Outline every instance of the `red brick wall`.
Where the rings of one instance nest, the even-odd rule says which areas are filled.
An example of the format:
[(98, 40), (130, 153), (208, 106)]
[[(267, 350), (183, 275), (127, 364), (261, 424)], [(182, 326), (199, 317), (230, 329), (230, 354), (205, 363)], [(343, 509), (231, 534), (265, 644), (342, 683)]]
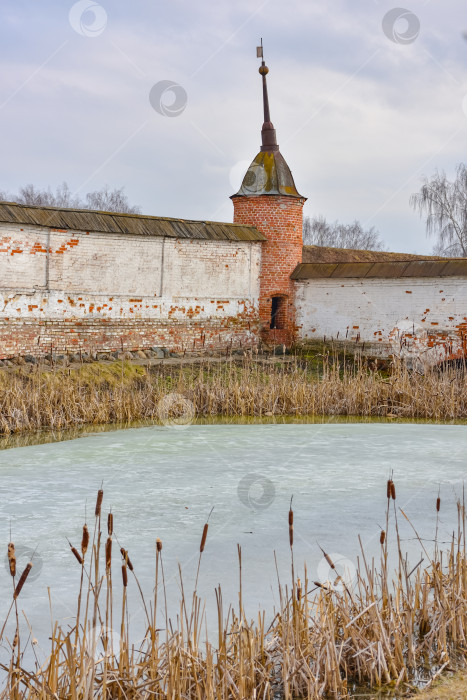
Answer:
[[(234, 223), (254, 224), (268, 239), (262, 246), (262, 257), (260, 279), (260, 298), (259, 311), (263, 337), (269, 342), (290, 343), (296, 338), (295, 305), (295, 284), (290, 278), (291, 273), (302, 260), (302, 252), (303, 206), (306, 199), (275, 195), (232, 197), (234, 208)], [(281, 329), (270, 329), (272, 297), (280, 295), (284, 298), (278, 316)]]
[(232, 318), (191, 321), (187, 320), (119, 319), (84, 319), (54, 320), (16, 319), (0, 320), (0, 359), (16, 356), (32, 355), (41, 356), (51, 352), (58, 354), (67, 353), (114, 351), (143, 349), (155, 346), (168, 348), (173, 351), (182, 352), (202, 352), (209, 349), (222, 350), (249, 349), (257, 344), (258, 325), (254, 314), (252, 319), (238, 317)]

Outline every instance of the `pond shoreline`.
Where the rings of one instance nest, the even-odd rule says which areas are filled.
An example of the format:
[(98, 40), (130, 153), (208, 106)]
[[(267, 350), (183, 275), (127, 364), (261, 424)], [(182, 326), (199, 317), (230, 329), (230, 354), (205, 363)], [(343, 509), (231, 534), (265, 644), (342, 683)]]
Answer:
[[(289, 511), (277, 513), (288, 536), (290, 555), (288, 582), (285, 586), (278, 577), (278, 605), (269, 621), (264, 608), (260, 608), (255, 619), (246, 612), (243, 589), (248, 587), (248, 573), (242, 574), (242, 548), (238, 544), (238, 609), (232, 604), (223, 609), (221, 583), (216, 589), (218, 629), (210, 640), (203, 601), (198, 588), (198, 574), (207, 575), (204, 559), (215, 542), (209, 517), (199, 533), (199, 551), (192, 554), (198, 563), (193, 595), (180, 569), (180, 613), (176, 620), (167, 615), (166, 540), (158, 538), (155, 543), (155, 574), (147, 600), (136, 577), (154, 564), (138, 558), (132, 549), (112, 549), (115, 522), (119, 522), (119, 511), (109, 510), (102, 488), (97, 493), (94, 521), (83, 525), (82, 538), (70, 533), (75, 544), (65, 564), (81, 582), (77, 594), (76, 612), (68, 606), (65, 624), (56, 619), (51, 646), (42, 663), (31, 673), (12, 647), (10, 663), (2, 666), (7, 672), (7, 689), (12, 692), (19, 681), (26, 687), (25, 699), (38, 700), (44, 691), (72, 698), (79, 697), (74, 690), (92, 677), (92, 694), (112, 682), (127, 696), (146, 698), (148, 688), (154, 696), (165, 697), (167, 688), (178, 688), (177, 697), (231, 698), (239, 687), (242, 697), (293, 698), (322, 697), (376, 699), (409, 697), (416, 688), (439, 680), (441, 673), (466, 660), (463, 639), (466, 597), (465, 512), (458, 521), (459, 535), (443, 550), (436, 534), (433, 554), (412, 569), (403, 555), (398, 519), (406, 513), (396, 514), (396, 484), (391, 478), (386, 483), (387, 507), (381, 518), (386, 524), (379, 537), (380, 556), (370, 564), (361, 541), (361, 558), (352, 572), (349, 560), (340, 561), (322, 549), (328, 571), (315, 582), (295, 560), (295, 529), (301, 516), (290, 503)], [(138, 635), (130, 634), (130, 599), (127, 591), (140, 589), (146, 632), (134, 648)], [(461, 673), (416, 696), (441, 699), (440, 687), (454, 688), (464, 678)], [(21, 638), (19, 622), (8, 614), (0, 636)], [(388, 567), (392, 549), (398, 562), (394, 581)], [(14, 544), (10, 543), (8, 559), (16, 565)], [(80, 599), (91, 600), (91, 606), (81, 610)], [(440, 501), (435, 506), (437, 526)], [(421, 548), (424, 542), (413, 528)], [(21, 606), (28, 608), (22, 592)], [(100, 610), (100, 622), (96, 622), (96, 609)]]
[[(396, 418), (361, 416), (318, 416), (314, 415), (304, 416), (247, 416), (233, 417), (220, 415), (216, 416), (194, 418), (190, 425), (240, 425), (244, 426), (261, 425), (311, 425), (340, 424), (344, 425), (379, 424), (395, 425), (395, 424), (467, 426), (467, 419), (440, 420), (436, 421), (423, 418)], [(148, 420), (137, 420), (127, 423), (88, 424), (66, 428), (58, 431), (50, 428), (13, 433), (9, 435), (0, 435), (0, 451), (15, 448), (60, 442), (82, 438), (90, 435), (125, 430), (158, 426), (162, 428), (167, 427), (159, 420)]]
[(338, 357), (323, 356), (310, 358), (297, 356), (289, 358), (263, 361), (242, 358), (236, 361), (183, 363), (176, 365), (141, 365), (128, 362), (94, 363), (76, 368), (56, 368), (45, 371), (33, 366), (0, 373), (0, 434), (6, 435), (48, 429), (56, 431), (88, 425), (132, 424), (137, 420), (167, 423), (187, 424), (196, 419), (278, 418), (329, 417), (360, 417), (394, 419), (419, 419), (448, 422), (467, 420), (467, 375), (453, 367), (443, 372), (431, 369), (422, 374), (410, 371), (405, 365), (394, 364), (389, 372), (372, 367), (360, 359), (342, 363)]
[[(41, 648), (49, 656), (49, 591), (63, 640), (72, 628), (81, 569), (65, 538), (79, 551), (84, 518), (92, 534), (95, 492), (103, 484), (101, 565), (104, 588), (100, 605), (105, 610), (107, 515), (112, 511), (115, 537), (112, 555), (112, 585), (119, 636), (122, 587), (120, 545), (128, 550), (149, 611), (153, 603), (156, 537), (162, 540), (169, 616), (174, 622), (180, 608), (178, 571), (182, 571), (188, 611), (195, 586), (206, 616), (197, 645), (173, 641), (173, 660), (185, 658), (183, 649), (194, 649), (195, 676), (211, 687), (226, 672), (242, 679), (237, 662), (224, 668), (224, 657), (217, 659), (218, 635), (215, 593), (221, 585), (225, 612), (238, 600), (238, 544), (242, 550), (245, 644), (239, 664), (247, 659), (263, 691), (270, 682), (279, 690), (288, 677), (298, 681), (290, 696), (306, 697), (307, 681), (315, 691), (313, 678), (277, 670), (283, 659), (284, 669), (301, 668), (304, 657), (313, 673), (336, 696), (384, 700), (397, 697), (393, 690), (402, 672), (399, 688), (407, 697), (409, 686), (425, 683), (447, 662), (440, 644), (447, 635), (448, 669), (460, 662), (455, 642), (464, 626), (464, 559), (447, 556), (458, 540), (451, 542), (465, 475), (465, 426), (437, 425), (423, 421), (337, 419), (298, 425), (294, 419), (269, 417), (262, 420), (243, 419), (243, 425), (202, 420), (184, 429), (145, 426), (116, 432), (104, 425), (102, 433), (92, 431), (78, 441), (8, 451), (2, 463), (4, 494), (0, 515), (6, 532), (10, 526), (19, 557), (22, 547), (34, 553), (33, 581), (28, 579), (19, 599)], [(129, 642), (143, 639), (146, 624), (138, 588), (130, 571), (126, 604), (132, 621)], [(398, 604), (377, 587), (384, 566), (390, 591), (395, 565), (404, 581)], [(164, 598), (161, 588), (159, 599), (160, 660), (165, 652)], [(441, 569), (431, 562), (433, 533), (444, 550)], [(209, 634), (216, 672), (207, 674), (204, 639)], [(210, 521), (199, 579), (197, 573), (203, 524)], [(388, 504), (386, 478), (392, 468), (397, 498)], [(343, 659), (339, 678), (328, 673), (335, 654)], [(458, 619), (457, 632), (445, 603), (454, 598), (462, 603), (451, 611)], [(288, 513), (293, 494), (293, 571)], [(405, 657), (406, 640), (412, 638), (415, 660)], [(285, 584), (300, 604), (286, 606)], [(0, 569), (1, 588), (8, 592), (8, 571)], [(323, 623), (323, 636), (310, 622), (311, 613)], [(231, 635), (225, 627), (227, 646), (240, 635), (236, 627)], [(399, 505), (424, 539), (417, 540)], [(259, 616), (264, 616), (264, 632), (254, 632)], [(87, 577), (92, 560), (90, 546), (85, 557)], [(278, 610), (282, 620), (266, 634)], [(195, 683), (188, 664), (181, 675)], [(14, 619), (9, 619), (8, 640), (14, 635)], [(122, 681), (131, 694), (131, 678), (126, 674)], [(75, 651), (78, 656), (86, 647), (82, 639)], [(333, 561), (337, 571), (330, 569), (324, 553)], [(71, 679), (62, 676), (64, 694)], [(419, 567), (423, 546), (429, 553)], [(30, 634), (23, 621), (23, 641)], [(277, 580), (282, 581), (282, 608)], [(437, 495), (441, 498), (438, 529)], [(5, 598), (2, 619), (9, 608)], [(18, 577), (26, 564), (18, 564)], [(343, 578), (348, 591), (336, 579)], [(244, 697), (252, 697), (250, 685)], [(389, 553), (386, 568), (385, 542)], [(75, 666), (80, 674), (80, 656)], [(369, 568), (363, 565), (363, 551)]]

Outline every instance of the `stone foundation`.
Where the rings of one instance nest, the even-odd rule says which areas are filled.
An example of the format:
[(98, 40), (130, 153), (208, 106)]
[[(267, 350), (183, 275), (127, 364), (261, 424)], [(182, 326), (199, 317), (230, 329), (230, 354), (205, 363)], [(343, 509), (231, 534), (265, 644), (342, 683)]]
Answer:
[(135, 350), (161, 346), (177, 352), (196, 352), (206, 350), (229, 350), (254, 347), (258, 342), (259, 332), (258, 324), (238, 320), (220, 319), (208, 322), (190, 321), (155, 321), (150, 319), (118, 320), (99, 318), (100, 319), (66, 320), (52, 320), (38, 321), (33, 319), (0, 321), (0, 359), (24, 355), (42, 356), (48, 353), (73, 353), (81, 351), (88, 353)]

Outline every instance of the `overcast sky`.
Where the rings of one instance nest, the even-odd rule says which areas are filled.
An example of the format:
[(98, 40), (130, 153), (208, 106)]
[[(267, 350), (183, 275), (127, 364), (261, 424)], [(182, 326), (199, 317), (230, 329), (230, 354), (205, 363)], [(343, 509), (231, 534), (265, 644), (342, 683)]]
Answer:
[[(131, 202), (140, 205), (144, 213), (173, 217), (231, 221), (233, 210), (229, 196), (237, 188), (248, 165), (259, 149), (262, 118), (261, 85), (255, 47), (263, 36), (272, 117), (282, 152), (291, 169), (299, 192), (308, 198), (304, 213), (349, 222), (355, 219), (378, 228), (390, 250), (431, 252), (432, 241), (426, 239), (423, 223), (409, 206), (409, 194), (419, 189), (421, 177), (442, 168), (451, 175), (464, 156), (467, 143), (467, 43), (461, 33), (467, 26), (466, 0), (414, 1), (395, 12), (393, 0), (125, 0), (80, 0), (1, 0), (0, 15), (2, 36), (0, 101), (1, 139), (0, 190), (14, 191), (24, 183), (55, 187), (66, 179), (73, 190), (82, 194), (106, 185), (124, 188)], [(162, 94), (167, 80), (180, 87)]]

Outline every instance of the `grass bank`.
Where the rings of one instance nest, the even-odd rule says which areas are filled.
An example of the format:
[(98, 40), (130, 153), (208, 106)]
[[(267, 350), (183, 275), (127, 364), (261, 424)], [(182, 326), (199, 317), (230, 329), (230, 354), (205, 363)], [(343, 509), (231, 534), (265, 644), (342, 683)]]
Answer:
[(467, 696), (467, 674), (463, 672), (460, 672), (449, 678), (443, 678), (434, 683), (433, 686), (426, 690), (421, 692), (414, 697), (414, 700), (466, 700)]
[(438, 421), (447, 421), (467, 418), (467, 380), (465, 374), (453, 368), (442, 372), (432, 368), (424, 373), (411, 371), (401, 364), (394, 364), (389, 371), (381, 372), (358, 361), (341, 363), (326, 355), (319, 362), (301, 357), (264, 361), (251, 358), (227, 359), (222, 362), (183, 362), (177, 365), (142, 365), (126, 362), (84, 364), (75, 368), (59, 367), (47, 370), (38, 366), (24, 367), (0, 372), (0, 434), (47, 429), (61, 430), (82, 425), (126, 424), (139, 420), (169, 420), (192, 421), (195, 417), (296, 416), (305, 415), (416, 418)]
[[(204, 604), (197, 594), (198, 582), (203, 574), (203, 552), (210, 547), (209, 522), (201, 526), (196, 580), (190, 592), (179, 579), (180, 605), (172, 620), (168, 612), (166, 583), (169, 573), (164, 571), (164, 543), (155, 539), (153, 561), (136, 562), (125, 548), (125, 533), (119, 529), (118, 513), (104, 513), (103, 490), (98, 491), (93, 522), (83, 525), (81, 543), (70, 543), (69, 566), (73, 569), (78, 590), (77, 604), (63, 627), (52, 621), (49, 656), (38, 658), (32, 639), (33, 632), (20, 615), (22, 592), (34, 562), (29, 563), (23, 572), (16, 570), (15, 543), (8, 544), (8, 559), (12, 582), (10, 611), (0, 630), (0, 645), (9, 651), (9, 662), (0, 663), (7, 681), (0, 693), (0, 699), (44, 700), (48, 698), (158, 699), (217, 700), (324, 698), (345, 699), (377, 687), (405, 697), (420, 683), (428, 682), (465, 660), (467, 637), (467, 569), (465, 529), (465, 502), (459, 502), (451, 541), (442, 545), (436, 539), (429, 545), (412, 528), (424, 557), (417, 563), (407, 561), (399, 535), (400, 518), (410, 521), (407, 513), (397, 507), (396, 486), (391, 479), (386, 484), (387, 508), (383, 515), (379, 558), (369, 558), (362, 548), (355, 570), (344, 569), (323, 550), (328, 572), (320, 581), (309, 580), (306, 569), (300, 571), (294, 559), (294, 520), (301, 515), (292, 509), (282, 514), (290, 545), (290, 579), (285, 583), (278, 581), (277, 610), (272, 614), (261, 609), (255, 618), (247, 617), (243, 603), (242, 550), (238, 546), (238, 604), (223, 600), (220, 587), (216, 588), (217, 628), (214, 638), (207, 637)], [(127, 592), (133, 590), (132, 600), (144, 611), (146, 632), (142, 641), (135, 643), (130, 628), (132, 613)], [(143, 566), (154, 575), (154, 593), (145, 599), (137, 576)], [(443, 510), (441, 501), (434, 496), (432, 506), (437, 518), (436, 533)], [(25, 663), (25, 655), (32, 643), (36, 663)], [(395, 571), (389, 571), (389, 560), (397, 561)]]

